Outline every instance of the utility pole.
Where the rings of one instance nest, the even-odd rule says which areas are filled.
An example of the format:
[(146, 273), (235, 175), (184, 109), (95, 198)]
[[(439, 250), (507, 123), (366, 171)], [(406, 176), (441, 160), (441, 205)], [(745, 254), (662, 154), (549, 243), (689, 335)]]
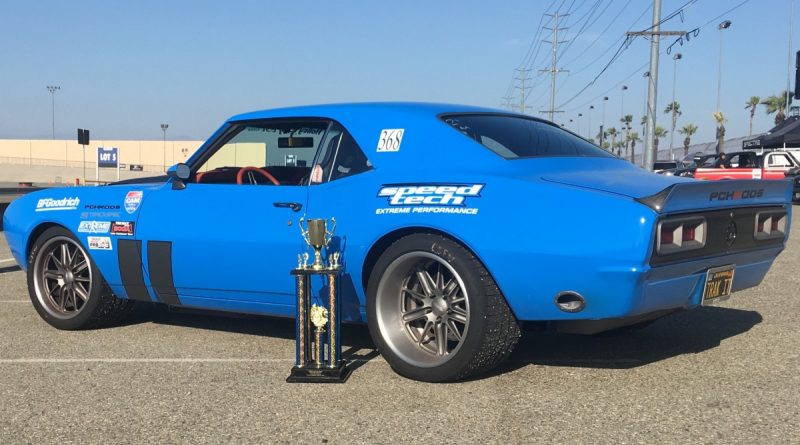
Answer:
[(654, 132), (656, 125), (656, 114), (659, 54), (660, 36), (682, 36), (687, 33), (684, 31), (660, 31), (661, 11), (661, 0), (653, 0), (653, 7), (652, 26), (649, 31), (631, 32), (626, 33), (627, 37), (636, 36), (650, 36), (651, 38), (649, 77), (647, 111), (647, 121), (645, 130), (644, 161), (644, 167), (652, 172), (653, 166), (656, 156), (653, 138)]
[(521, 114), (525, 114), (527, 110), (532, 107), (526, 105), (525, 101), (527, 96), (527, 91), (533, 87), (526, 86), (526, 82), (532, 80), (528, 75), (531, 70), (529, 69), (515, 69), (515, 71), (521, 73), (519, 77), (514, 77), (515, 80), (519, 81), (520, 85), (515, 87), (516, 89), (520, 89), (520, 98), (519, 111)]
[(554, 121), (554, 114), (563, 111), (555, 109), (556, 75), (561, 72), (568, 72), (568, 70), (561, 69), (556, 66), (558, 58), (557, 54), (558, 50), (558, 45), (561, 43), (565, 43), (566, 41), (559, 41), (558, 36), (559, 30), (564, 30), (569, 28), (559, 28), (559, 18), (568, 16), (570, 14), (558, 14), (557, 12), (554, 14), (545, 14), (546, 16), (553, 17), (553, 28), (544, 27), (544, 29), (553, 31), (552, 41), (543, 40), (544, 42), (552, 44), (552, 62), (550, 68), (538, 70), (541, 72), (550, 72), (551, 78), (549, 109), (541, 112), (546, 112), (550, 121)]

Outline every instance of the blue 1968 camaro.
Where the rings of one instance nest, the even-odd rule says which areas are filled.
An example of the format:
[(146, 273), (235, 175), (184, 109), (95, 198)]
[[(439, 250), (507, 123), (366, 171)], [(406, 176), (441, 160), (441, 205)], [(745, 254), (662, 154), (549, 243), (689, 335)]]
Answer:
[(88, 188), (47, 189), (13, 201), (4, 216), (5, 233), (14, 258), (27, 272), (31, 301), (42, 318), (58, 329), (80, 329), (111, 324), (123, 317), (135, 300), (169, 305), (294, 317), (295, 312), (294, 281), (290, 274), (305, 246), (298, 229), (299, 218), (337, 218), (332, 250), (340, 251), (344, 272), (340, 294), (344, 321), (366, 322), (379, 351), (399, 374), (423, 381), (445, 381), (463, 378), (490, 369), (509, 355), (520, 337), (520, 321), (550, 321), (565, 331), (590, 333), (641, 323), (677, 311), (727, 298), (732, 292), (758, 285), (785, 244), (790, 225), (792, 184), (787, 181), (699, 181), (649, 173), (544, 120), (501, 111), (456, 105), (379, 103), (312, 106), (255, 112), (232, 117), (186, 163), (169, 168), (168, 176)]

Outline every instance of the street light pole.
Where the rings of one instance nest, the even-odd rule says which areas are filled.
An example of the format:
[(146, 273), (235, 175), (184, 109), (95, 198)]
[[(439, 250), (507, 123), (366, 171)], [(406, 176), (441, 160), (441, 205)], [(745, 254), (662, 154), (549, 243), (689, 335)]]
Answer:
[(623, 85), (621, 89), (621, 117), (623, 120), (625, 115), (624, 112), (624, 94), (628, 87), (627, 85)]
[(46, 86), (47, 90), (51, 93), (52, 113), (52, 139), (55, 140), (55, 109), (54, 100), (55, 92), (59, 90), (60, 90), (60, 86)]
[(730, 20), (725, 20), (718, 25), (718, 29), (720, 33), (719, 62), (718, 69), (718, 81), (717, 96), (716, 111), (720, 111), (721, 86), (722, 66), (722, 59), (723, 35), (722, 30), (726, 29), (730, 27), (732, 23)]
[(162, 123), (160, 126), (161, 130), (162, 128), (163, 136), (163, 161), (162, 159), (163, 167), (164, 171), (166, 172), (166, 131), (170, 125)]
[(673, 72), (672, 99), (671, 103), (672, 111), (672, 129), (670, 132), (670, 145), (669, 150), (670, 160), (674, 160), (674, 156), (673, 149), (675, 126), (677, 110), (675, 108), (676, 81), (677, 63), (682, 57), (682, 53), (676, 53), (673, 57), (674, 62), (673, 67)]
[(592, 111), (594, 108), (594, 106), (590, 104), (589, 108), (587, 130), (587, 139), (593, 139), (593, 136), (591, 135), (592, 129), (591, 121), (592, 117)]

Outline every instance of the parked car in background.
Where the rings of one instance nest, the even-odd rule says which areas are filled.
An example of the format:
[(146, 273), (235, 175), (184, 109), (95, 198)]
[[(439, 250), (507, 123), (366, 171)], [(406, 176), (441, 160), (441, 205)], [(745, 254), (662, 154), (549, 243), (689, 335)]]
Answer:
[(662, 160), (654, 161), (653, 170), (654, 173), (659, 173), (665, 170), (674, 169), (678, 168), (678, 161)]
[(729, 153), (724, 160), (718, 158), (713, 167), (699, 166), (695, 169), (693, 178), (708, 180), (737, 179), (786, 179), (784, 173), (790, 169), (800, 166), (798, 162), (790, 153), (781, 151), (770, 151), (760, 155), (750, 151)]

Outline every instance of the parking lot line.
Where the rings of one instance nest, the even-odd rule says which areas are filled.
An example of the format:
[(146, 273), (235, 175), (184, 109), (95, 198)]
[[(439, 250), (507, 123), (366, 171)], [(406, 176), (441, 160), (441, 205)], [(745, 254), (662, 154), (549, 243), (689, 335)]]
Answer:
[(17, 261), (13, 258), (10, 258), (6, 259), (0, 259), (0, 263), (10, 262)]
[[(294, 359), (284, 358), (66, 358), (62, 359), (54, 358), (20, 358), (16, 359), (0, 359), (0, 364), (51, 364), (64, 363), (68, 364), (75, 363), (184, 363), (293, 363)], [(351, 359), (347, 362), (374, 362), (376, 359)]]

